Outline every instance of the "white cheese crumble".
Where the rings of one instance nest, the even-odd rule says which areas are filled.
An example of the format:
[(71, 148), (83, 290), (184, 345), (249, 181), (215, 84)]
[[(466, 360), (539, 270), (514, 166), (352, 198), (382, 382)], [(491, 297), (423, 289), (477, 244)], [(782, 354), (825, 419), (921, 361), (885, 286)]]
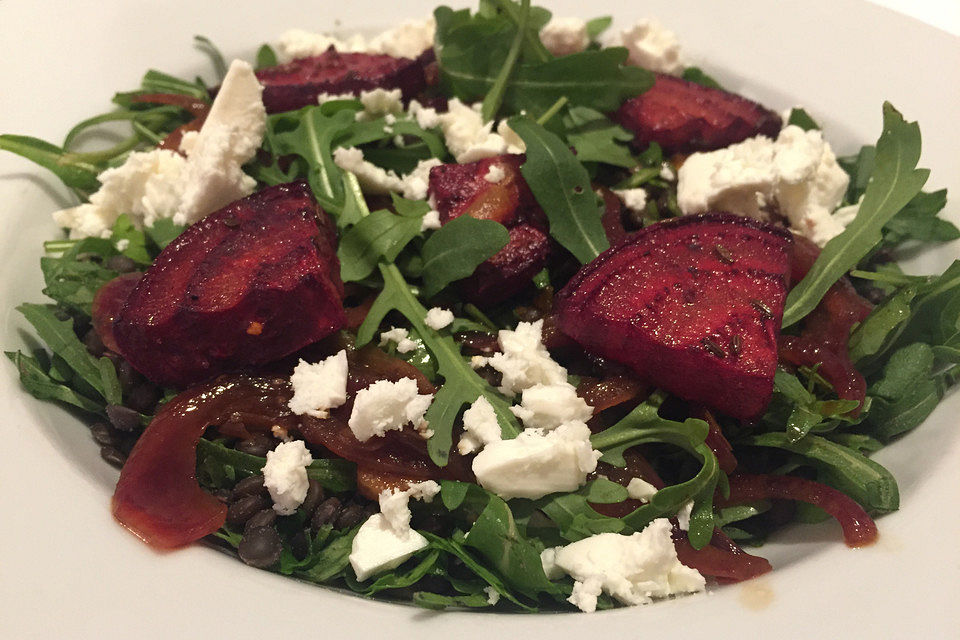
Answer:
[(563, 17), (561, 18), (552, 18), (541, 30), (539, 35), (542, 43), (550, 53), (556, 56), (562, 56), (580, 52), (586, 49), (589, 44), (586, 21), (576, 17)]
[(416, 381), (411, 378), (403, 378), (395, 382), (388, 380), (379, 380), (357, 393), (348, 425), (358, 441), (364, 442), (374, 436), (383, 436), (388, 430), (399, 430), (409, 423), (413, 423), (416, 428), (424, 421), (423, 417), (433, 398), (433, 394), (419, 395)]
[(262, 469), (265, 486), (268, 490), (273, 501), (273, 509), (280, 515), (292, 515), (304, 501), (308, 488), (307, 466), (312, 462), (312, 457), (302, 440), (279, 443), (274, 450), (267, 453), (266, 462)]
[(435, 108), (426, 107), (416, 100), (411, 100), (408, 106), (408, 112), (411, 117), (414, 118), (419, 126), (424, 129), (432, 129), (440, 126), (440, 118), (438, 113)]
[(653, 496), (658, 490), (655, 486), (640, 478), (632, 478), (627, 486), (628, 496), (632, 499), (638, 500), (649, 503)]
[(353, 52), (385, 54), (398, 57), (415, 58), (434, 44), (435, 22), (433, 17), (422, 20), (408, 20), (368, 40), (359, 33), (343, 39), (328, 33), (316, 33), (301, 29), (290, 29), (281, 35), (275, 47), (279, 62), (283, 63), (297, 59), (322, 55), (331, 45), (340, 53), (349, 53)]
[(404, 328), (394, 328), (380, 334), (380, 346), (384, 346), (391, 342), (397, 343), (396, 351), (400, 353), (407, 353), (416, 349), (417, 345), (415, 341), (409, 339), (409, 331)]
[(290, 378), (294, 393), (288, 403), (289, 409), (298, 415), (309, 415), (316, 418), (327, 418), (330, 410), (345, 404), (347, 393), (348, 363), (345, 349), (317, 363), (308, 363), (301, 359)]
[(662, 164), (661, 169), (659, 174), (661, 178), (667, 181), (671, 181), (675, 180), (676, 176), (675, 172), (673, 168), (670, 163), (666, 162)]
[(473, 364), (481, 366), (486, 364), (503, 374), (499, 390), (507, 396), (513, 396), (522, 391), (537, 384), (562, 384), (567, 382), (567, 370), (552, 359), (541, 341), (543, 320), (538, 320), (532, 323), (520, 322), (514, 330), (500, 330), (497, 337), (502, 351)]
[(590, 431), (586, 424), (576, 421), (561, 425), (553, 431), (546, 432), (540, 429), (526, 429), (513, 439), (489, 442), (473, 461), (472, 468), (479, 484), (506, 499), (521, 498), (535, 499), (551, 493), (574, 491), (585, 483), (587, 475), (595, 470), (597, 462), (601, 454), (593, 449), (590, 443)]
[(428, 230), (435, 230), (441, 228), (440, 216), (439, 211), (432, 209), (424, 215), (421, 224), (421, 233)]
[(617, 190), (613, 190), (614, 194), (618, 196), (623, 203), (628, 209), (639, 212), (643, 212), (647, 202), (647, 192), (642, 188), (632, 188), (634, 189)]
[(485, 397), (479, 396), (463, 414), (463, 421), (464, 431), (457, 446), (459, 454), (466, 455), (476, 452), (488, 444), (501, 440), (501, 429), (493, 407)]
[(242, 171), (241, 165), (249, 160), (261, 145), (266, 123), (266, 113), (261, 98), (262, 89), (248, 63), (234, 59), (200, 132), (185, 136), (181, 147), (187, 154), (186, 158), (174, 151), (157, 149), (131, 153), (121, 166), (104, 171), (98, 177), (102, 187), (91, 195), (88, 203), (53, 213), (54, 221), (69, 229), (71, 239), (92, 236), (107, 237), (120, 214), (127, 214), (136, 227), (150, 226), (160, 218), (172, 218), (177, 224), (190, 224), (233, 201), (252, 193), (257, 182)]
[(349, 561), (360, 582), (374, 575), (398, 567), (415, 553), (428, 546), (428, 540), (410, 527), (409, 499), (413, 498), (430, 502), (440, 491), (439, 485), (432, 480), (411, 484), (405, 491), (387, 490), (380, 493), (379, 498), (381, 513), (372, 515), (359, 529), (353, 541)]
[(677, 518), (679, 528), (684, 531), (689, 531), (690, 525), (690, 520), (692, 513), (693, 505), (694, 507), (693, 501), (686, 501), (681, 507), (676, 516)]
[(401, 89), (390, 89), (376, 88), (372, 90), (364, 90), (360, 92), (359, 99), (365, 109), (356, 114), (355, 118), (359, 121), (368, 121), (387, 116), (392, 116), (403, 111), (402, 94)]
[(365, 192), (372, 194), (387, 194), (391, 192), (398, 192), (402, 190), (403, 183), (400, 177), (392, 170), (388, 171), (364, 159), (364, 155), (361, 149), (353, 147), (339, 147), (333, 151), (334, 162), (339, 167), (356, 175), (358, 181)]
[(497, 164), (491, 164), (488, 169), (487, 173), (483, 176), (484, 180), (490, 183), (495, 184), (499, 183), (505, 178), (506, 174), (503, 168)]
[(575, 421), (586, 422), (593, 414), (593, 410), (583, 399), (578, 396), (574, 387), (568, 383), (546, 385), (537, 384), (522, 391), (521, 404), (509, 408), (523, 423), (525, 427), (552, 430), (567, 422)]
[(487, 596), (487, 603), (492, 606), (497, 604), (501, 597), (499, 593), (493, 586), (488, 586), (483, 589)]
[(614, 533), (601, 533), (564, 546), (545, 550), (540, 556), (546, 574), (553, 579), (568, 573), (575, 581), (574, 589), (568, 601), (587, 613), (596, 611), (598, 596), (604, 591), (625, 605), (649, 604), (653, 599), (679, 594), (704, 591), (706, 581), (700, 573), (680, 563), (671, 538), (671, 525), (666, 518), (658, 518), (640, 532), (628, 536)]
[(359, 98), (352, 93), (332, 94), (323, 92), (323, 93), (318, 94), (318, 104), (323, 104), (327, 102), (343, 100), (356, 100)]
[(628, 63), (633, 65), (642, 67), (652, 71), (674, 75), (678, 75), (683, 71), (683, 66), (679, 41), (674, 33), (663, 26), (658, 20), (652, 18), (639, 21), (630, 28), (622, 31), (614, 37), (610, 45), (626, 47), (629, 52)]
[(448, 112), (439, 115), (439, 123), (446, 140), (447, 147), (459, 163), (467, 163), (490, 157), (507, 153), (522, 153), (524, 149), (514, 143), (509, 143), (502, 133), (493, 133), (494, 122), (484, 122), (480, 112), (481, 104), (468, 105), (455, 98), (448, 102)]
[(793, 230), (809, 238), (821, 246), (843, 231), (845, 218), (831, 215), (841, 202), (850, 178), (838, 164), (829, 143), (825, 142), (820, 131), (804, 131), (793, 124), (784, 128), (775, 141), (763, 136), (758, 136), (716, 151), (691, 154), (679, 169), (678, 204), (685, 215), (711, 210), (720, 210), (766, 220), (765, 206), (776, 203), (780, 213), (788, 219)]
[(370, 40), (368, 48), (369, 52), (386, 54), (397, 57), (416, 58), (427, 49), (433, 46), (436, 26), (433, 16), (420, 20), (406, 20), (395, 27), (383, 32)]
[(401, 180), (401, 190), (404, 197), (413, 200), (426, 200), (429, 184), (429, 177), (431, 169), (442, 164), (440, 160), (436, 158), (430, 158), (425, 160), (420, 160), (414, 169), (409, 174), (405, 174)]
[(438, 331), (452, 324), (454, 317), (453, 311), (438, 307), (433, 307), (427, 311), (424, 321), (427, 326)]

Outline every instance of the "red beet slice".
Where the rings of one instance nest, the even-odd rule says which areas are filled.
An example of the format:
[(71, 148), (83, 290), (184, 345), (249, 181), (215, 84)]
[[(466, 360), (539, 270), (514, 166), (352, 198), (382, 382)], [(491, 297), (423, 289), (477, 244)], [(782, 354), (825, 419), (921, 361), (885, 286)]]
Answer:
[(138, 440), (122, 470), (112, 501), (112, 513), (119, 522), (149, 545), (166, 549), (183, 546), (218, 530), (225, 522), (226, 506), (202, 490), (196, 480), (196, 447), (207, 426), (224, 423), (234, 414), (263, 416), (273, 423), (289, 428), (295, 427), (296, 421), (285, 406), (291, 395), (286, 381), (246, 378), (231, 378), (196, 387), (175, 397), (161, 409)]
[(142, 273), (136, 272), (121, 275), (106, 283), (96, 292), (92, 304), (92, 325), (106, 348), (119, 354), (120, 350), (114, 335), (114, 324), (130, 295), (139, 283), (142, 277)]
[(359, 95), (360, 91), (378, 88), (391, 89), (401, 89), (404, 100), (408, 100), (423, 91), (426, 86), (424, 66), (416, 60), (377, 54), (357, 53), (339, 53), (332, 47), (321, 55), (295, 60), (291, 62), (257, 71), (256, 76), (264, 87), (263, 102), (268, 113), (288, 111), (317, 103), (318, 96), (323, 93)]
[(675, 77), (658, 74), (653, 87), (646, 92), (625, 102), (614, 117), (621, 125), (635, 133), (635, 141), (640, 147), (656, 141), (667, 153), (682, 153), (718, 149), (760, 134), (776, 138), (783, 124), (779, 115), (750, 100), (724, 90), (706, 87)]
[(674, 219), (646, 227), (582, 268), (556, 297), (557, 327), (591, 352), (629, 366), (643, 380), (687, 400), (697, 402), (731, 416), (747, 420), (760, 416), (769, 402), (777, 359), (777, 341), (789, 275), (790, 232), (749, 219), (725, 214), (712, 214)]
[(114, 334), (121, 353), (138, 370), (154, 382), (182, 387), (229, 370), (272, 362), (324, 337), (344, 326), (343, 291), (335, 249), (335, 230), (329, 218), (316, 204), (305, 182), (270, 187), (225, 207), (196, 223), (165, 248), (128, 298), (114, 325)]
[[(526, 156), (513, 154), (493, 157), (467, 164), (445, 164), (431, 169), (429, 184), (430, 198), (439, 213), (442, 224), (462, 215), (498, 221), (509, 229), (510, 241), (503, 249), (478, 267), (471, 277), (461, 281), (460, 288), (465, 298), (479, 305), (495, 304), (515, 295), (528, 286), (533, 278), (546, 264), (550, 251), (550, 241), (545, 216), (519, 170)], [(486, 180), (492, 166), (499, 175), (496, 181)]]

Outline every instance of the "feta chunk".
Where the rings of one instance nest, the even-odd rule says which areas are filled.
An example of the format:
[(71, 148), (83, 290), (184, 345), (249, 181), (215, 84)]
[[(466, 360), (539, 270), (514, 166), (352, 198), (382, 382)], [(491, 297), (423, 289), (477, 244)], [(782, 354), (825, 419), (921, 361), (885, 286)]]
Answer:
[(435, 481), (430, 480), (411, 484), (406, 490), (388, 489), (381, 492), (378, 497), (381, 513), (389, 526), (398, 533), (402, 533), (410, 528), (411, 514), (409, 508), (409, 502), (411, 498), (430, 502), (440, 492), (440, 487)]
[(401, 190), (404, 197), (413, 200), (426, 200), (429, 184), (429, 175), (432, 168), (442, 164), (441, 160), (434, 158), (430, 158), (425, 160), (420, 160), (414, 169), (409, 174), (405, 174), (401, 181)]
[(409, 528), (399, 533), (391, 527), (382, 514), (374, 514), (361, 526), (353, 540), (349, 561), (356, 575), (358, 581), (363, 581), (374, 575), (396, 568), (415, 554), (429, 545), (427, 539), (417, 532)]
[(433, 307), (427, 311), (424, 322), (429, 327), (438, 331), (452, 324), (454, 319), (454, 315), (452, 311), (438, 307)]
[(632, 478), (627, 486), (628, 495), (631, 499), (640, 500), (644, 502), (650, 502), (653, 496), (658, 490), (655, 486), (639, 478)]
[(424, 129), (432, 129), (440, 126), (440, 118), (435, 108), (426, 107), (416, 100), (411, 100), (408, 107), (408, 112), (412, 118), (416, 120), (417, 124)]
[(391, 342), (397, 343), (397, 352), (402, 353), (407, 353), (416, 349), (417, 345), (415, 341), (409, 339), (409, 333), (407, 329), (401, 328), (393, 328), (380, 334), (380, 346), (384, 346)]
[(441, 226), (439, 211), (432, 209), (424, 215), (421, 224), (421, 233), (425, 231), (439, 229)]
[(426, 50), (433, 46), (436, 27), (435, 19), (431, 16), (421, 20), (406, 20), (395, 27), (383, 32), (369, 41), (368, 51), (372, 53), (381, 53), (397, 57), (416, 58)]
[(567, 382), (567, 370), (552, 359), (541, 341), (541, 337), (543, 321), (538, 319), (535, 323), (520, 322), (514, 330), (499, 330), (498, 337), (501, 350), (483, 361), (503, 375), (499, 390), (506, 395), (513, 396), (525, 389), (538, 384), (562, 384)]
[(360, 92), (359, 99), (365, 109), (356, 114), (356, 120), (361, 121), (367, 121), (403, 112), (402, 93), (401, 89), (390, 89), (376, 88), (371, 90), (364, 90)]
[(639, 21), (629, 29), (621, 31), (611, 44), (615, 46), (622, 46), (627, 48), (629, 53), (627, 63), (642, 67), (652, 71), (674, 75), (678, 75), (683, 71), (683, 66), (679, 41), (674, 33), (663, 26), (658, 20), (652, 18)]
[(374, 436), (381, 436), (389, 430), (399, 430), (409, 423), (413, 423), (416, 428), (424, 421), (423, 417), (433, 398), (433, 394), (419, 395), (416, 381), (411, 378), (403, 378), (397, 381), (379, 380), (357, 393), (348, 425), (358, 440), (364, 442)]
[(540, 557), (548, 577), (569, 574), (575, 581), (573, 592), (568, 600), (585, 612), (595, 612), (599, 593), (606, 592), (624, 604), (637, 605), (650, 603), (654, 599), (678, 594), (704, 591), (706, 581), (701, 574), (679, 562), (671, 537), (671, 525), (666, 518), (658, 518), (640, 532), (628, 536), (614, 533), (601, 533), (559, 548), (545, 550)]
[(481, 396), (463, 413), (464, 432), (458, 444), (458, 452), (463, 456), (477, 451), (491, 443), (501, 440), (501, 429), (493, 407), (485, 397)]
[(589, 440), (590, 429), (583, 422), (570, 422), (548, 432), (538, 429), (526, 429), (514, 439), (489, 442), (474, 460), (472, 468), (480, 485), (506, 499), (517, 498), (539, 498), (550, 493), (575, 490), (586, 482), (586, 476), (595, 470), (601, 452), (593, 450)]
[(584, 51), (589, 44), (589, 38), (587, 32), (587, 26), (585, 21), (576, 17), (564, 17), (562, 18), (552, 18), (541, 30), (539, 35), (541, 41), (548, 51), (556, 56), (563, 56)]
[(279, 38), (275, 46), (279, 63), (284, 63), (297, 59), (322, 55), (332, 46), (339, 52), (343, 53), (356, 52), (365, 52), (368, 48), (368, 44), (365, 38), (357, 34), (346, 40), (342, 40), (332, 35), (323, 33), (316, 33), (297, 28), (285, 31)]
[(793, 230), (809, 238), (821, 246), (843, 231), (846, 218), (831, 215), (841, 202), (850, 178), (838, 164), (829, 143), (825, 142), (820, 131), (804, 131), (793, 124), (782, 129), (776, 141), (761, 135), (716, 151), (691, 154), (680, 168), (678, 176), (678, 203), (684, 214), (691, 214), (711, 210), (721, 210), (766, 220), (765, 206), (776, 203), (780, 213), (788, 219)]
[(400, 177), (394, 172), (385, 170), (378, 166), (365, 160), (362, 149), (351, 147), (339, 147), (333, 151), (334, 162), (339, 167), (356, 175), (358, 181), (366, 193), (381, 195), (401, 191), (403, 187), (403, 183)]
[(577, 394), (573, 386), (565, 382), (564, 383), (547, 385), (537, 384), (522, 391), (521, 405), (511, 407), (511, 411), (522, 421), (525, 427), (552, 430), (564, 423), (575, 421), (586, 422), (593, 414), (593, 409), (581, 398)]
[(497, 604), (501, 597), (499, 593), (493, 586), (488, 586), (483, 589), (487, 596), (487, 603), (492, 606)]
[(483, 176), (485, 181), (494, 184), (496, 184), (502, 181), (506, 175), (504, 170), (499, 164), (491, 164), (488, 169), (487, 173)]
[(690, 525), (690, 520), (692, 513), (693, 505), (694, 507), (693, 501), (686, 501), (681, 507), (676, 516), (677, 518), (679, 528), (684, 531), (689, 531)]
[(499, 133), (493, 133), (494, 122), (484, 122), (480, 112), (480, 104), (468, 105), (455, 98), (449, 101), (447, 112), (439, 115), (439, 123), (445, 137), (447, 146), (459, 163), (466, 163), (506, 153), (521, 153), (522, 149), (513, 144), (508, 143), (504, 136)]
[(397, 57), (416, 58), (424, 51), (432, 46), (436, 27), (433, 16), (420, 20), (406, 20), (395, 27), (379, 34), (369, 40), (360, 34), (355, 34), (345, 39), (326, 33), (316, 33), (301, 29), (291, 29), (283, 33), (276, 44), (278, 60), (282, 63), (297, 59), (322, 55), (331, 45), (340, 53), (365, 53), (384, 54)]
[(613, 190), (613, 193), (617, 195), (627, 208), (634, 211), (641, 212), (645, 209), (647, 201), (647, 192), (642, 188), (633, 188), (635, 189)]
[(348, 363), (345, 349), (317, 363), (308, 363), (301, 359), (291, 375), (291, 382), (294, 393), (288, 403), (289, 409), (298, 415), (309, 415), (316, 418), (326, 418), (329, 414), (329, 410), (344, 405), (347, 396), (346, 387), (348, 375)]
[(304, 501), (308, 488), (308, 480), (306, 468), (312, 461), (312, 457), (304, 442), (298, 441), (279, 443), (274, 450), (267, 453), (266, 462), (262, 469), (265, 486), (268, 490), (273, 501), (273, 508), (279, 515), (292, 515)]

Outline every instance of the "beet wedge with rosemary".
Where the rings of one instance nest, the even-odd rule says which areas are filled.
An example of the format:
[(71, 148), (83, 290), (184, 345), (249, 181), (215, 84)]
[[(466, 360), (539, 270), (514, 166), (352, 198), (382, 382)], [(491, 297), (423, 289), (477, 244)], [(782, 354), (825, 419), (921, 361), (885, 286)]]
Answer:
[(256, 71), (256, 76), (264, 88), (262, 99), (268, 113), (278, 113), (316, 104), (320, 94), (347, 94), (358, 95), (362, 90), (385, 89), (400, 89), (405, 101), (423, 92), (426, 86), (426, 77), (424, 67), (420, 61), (380, 54), (356, 53), (339, 53), (332, 47), (321, 55), (294, 60), (288, 63)]
[(463, 215), (500, 222), (509, 230), (510, 240), (504, 248), (479, 266), (471, 277), (460, 281), (460, 291), (466, 299), (481, 306), (495, 304), (515, 295), (531, 284), (532, 279), (547, 263), (551, 246), (545, 214), (535, 199), (519, 168), (525, 160), (524, 155), (509, 154), (492, 157), (469, 163), (440, 165), (431, 169), (429, 181), (429, 195), (440, 215), (441, 225)]
[(272, 362), (323, 338), (344, 326), (343, 292), (333, 223), (316, 203), (306, 182), (273, 186), (231, 204), (193, 225), (165, 248), (128, 297), (112, 326), (117, 346), (132, 366), (156, 383), (182, 387), (224, 372)]
[(666, 221), (646, 227), (582, 268), (556, 298), (557, 326), (590, 352), (630, 366), (645, 382), (738, 419), (751, 420), (762, 414), (770, 400), (777, 361), (777, 343), (790, 272), (789, 255), (792, 236), (783, 229), (746, 218), (727, 214), (705, 214)]
[(653, 87), (646, 92), (626, 101), (615, 115), (615, 120), (635, 134), (635, 145), (645, 147), (652, 142), (658, 143), (666, 153), (686, 153), (718, 149), (760, 134), (775, 138), (783, 125), (780, 116), (757, 103), (724, 90), (704, 86), (675, 77), (658, 74)]

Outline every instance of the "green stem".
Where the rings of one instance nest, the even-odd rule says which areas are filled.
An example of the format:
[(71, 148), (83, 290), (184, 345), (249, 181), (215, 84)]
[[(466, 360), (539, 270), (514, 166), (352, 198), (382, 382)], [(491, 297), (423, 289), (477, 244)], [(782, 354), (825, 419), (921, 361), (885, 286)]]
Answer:
[(536, 120), (536, 124), (543, 126), (567, 104), (568, 100), (567, 96), (561, 96), (555, 103)]
[(526, 32), (530, 9), (530, 0), (521, 0), (521, 7), (519, 17), (517, 21), (518, 29), (503, 65), (493, 85), (484, 99), (481, 112), (484, 122), (493, 120), (500, 108), (511, 75), (516, 65)]
[[(532, 30), (523, 29), (524, 33), (524, 38), (528, 46), (528, 51), (537, 59), (534, 61), (542, 63), (553, 59), (553, 55), (548, 51), (539, 38), (539, 33)], [(497, 4), (504, 13), (514, 22), (520, 24), (520, 11), (512, 0), (496, 0)]]
[(81, 162), (93, 164), (99, 164), (106, 163), (115, 158), (135, 148), (141, 143), (142, 139), (139, 135), (134, 135), (112, 147), (104, 150), (95, 152), (77, 153), (73, 152), (64, 154), (64, 159), (70, 161), (76, 160)]

